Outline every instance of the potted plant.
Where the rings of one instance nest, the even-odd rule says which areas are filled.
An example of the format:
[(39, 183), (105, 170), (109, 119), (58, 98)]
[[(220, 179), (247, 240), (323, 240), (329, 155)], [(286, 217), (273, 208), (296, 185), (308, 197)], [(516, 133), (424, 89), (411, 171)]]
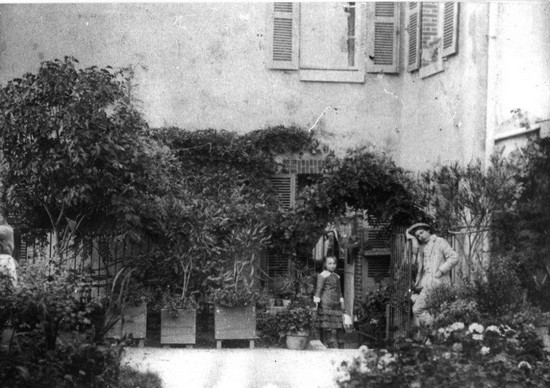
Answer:
[(291, 307), (289, 308), (277, 313), (277, 319), (279, 331), (279, 335), (282, 337), (286, 336), (286, 344), (288, 349), (299, 350), (304, 350), (307, 344), (313, 316), (313, 310), (308, 307)]
[(262, 227), (243, 227), (233, 230), (225, 241), (222, 253), (223, 257), (220, 261), (221, 270), (218, 276), (209, 278), (213, 283), (210, 295), (210, 300), (214, 305), (214, 314), (215, 336), (217, 348), (221, 348), (223, 340), (235, 339), (250, 340), (250, 348), (254, 348), (254, 341), (256, 337), (256, 304), (260, 298), (256, 280), (257, 276), (257, 258), (261, 249), (267, 243), (266, 226)]
[(123, 267), (114, 278), (108, 300), (108, 305), (103, 326), (107, 338), (121, 339), (130, 337), (139, 340), (139, 345), (143, 347), (146, 336), (147, 316), (147, 303), (150, 297), (148, 290), (142, 286), (138, 280), (134, 277), (134, 269), (127, 267)]
[(191, 348), (196, 342), (196, 320), (198, 304), (194, 297), (186, 297), (179, 294), (172, 294), (168, 293), (163, 296), (161, 314), (161, 344), (167, 347), (173, 344), (184, 344)]

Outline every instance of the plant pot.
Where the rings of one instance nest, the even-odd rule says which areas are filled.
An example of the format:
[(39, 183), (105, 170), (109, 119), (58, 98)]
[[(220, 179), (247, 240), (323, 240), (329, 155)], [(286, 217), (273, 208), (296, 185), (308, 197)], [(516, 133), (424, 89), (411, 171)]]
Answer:
[(286, 338), (286, 345), (288, 349), (295, 350), (303, 350), (306, 348), (308, 341), (309, 334), (306, 332), (299, 332), (297, 333), (287, 333)]
[[(232, 307), (224, 307), (217, 305), (215, 307), (214, 314), (215, 338), (217, 342), (217, 346), (221, 347), (221, 340), (240, 339), (252, 341), (257, 338), (256, 331), (256, 306)], [(253, 347), (253, 342), (251, 342), (251, 347)]]
[[(122, 338), (131, 336), (135, 339), (146, 339), (147, 308), (147, 304), (143, 303), (136, 306), (132, 304), (126, 305), (122, 308), (121, 317), (108, 332), (106, 336), (108, 338)], [(106, 317), (106, 321), (110, 320), (114, 314), (113, 312), (107, 312)]]
[(165, 345), (176, 344), (183, 344), (192, 345), (196, 343), (196, 309), (177, 309), (178, 317), (172, 317), (168, 309), (161, 309), (161, 344)]

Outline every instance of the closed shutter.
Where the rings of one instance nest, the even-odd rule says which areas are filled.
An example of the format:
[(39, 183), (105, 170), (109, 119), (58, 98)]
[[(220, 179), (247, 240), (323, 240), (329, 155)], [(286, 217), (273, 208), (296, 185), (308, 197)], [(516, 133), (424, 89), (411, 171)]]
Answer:
[(391, 236), (389, 230), (383, 226), (378, 228), (368, 228), (366, 231), (366, 235), (365, 250), (369, 251), (372, 250), (384, 250), (389, 249)]
[(279, 276), (284, 276), (288, 274), (289, 270), (289, 262), (288, 258), (283, 255), (279, 250), (272, 249), (268, 249), (266, 255), (266, 271), (268, 279), (268, 282), (272, 284), (273, 280)]
[(367, 264), (368, 268), (367, 271), (367, 277), (374, 278), (378, 276), (389, 277), (390, 273), (390, 256), (372, 256), (367, 258)]
[(296, 174), (278, 174), (270, 178), (271, 180), (280, 204), (282, 208), (287, 209), (293, 208), (295, 206), (296, 196)]
[(445, 57), (457, 53), (457, 42), (458, 38), (457, 34), (458, 30), (458, 9), (459, 5), (455, 2), (447, 2), (444, 4), (443, 27), (443, 51), (442, 56)]
[(420, 27), (421, 23), (420, 16), (420, 2), (410, 2), (408, 5), (408, 25), (407, 29), (408, 33), (408, 53), (407, 70), (410, 72), (418, 69), (420, 65)]
[(285, 2), (277, 2), (275, 3), (268, 3), (267, 39), (268, 43), (268, 67), (274, 69), (284, 69), (297, 70), (299, 65), (299, 3)]
[(367, 4), (367, 18), (368, 22), (367, 37), (367, 72), (374, 73), (399, 73), (398, 48), (399, 8), (399, 4), (392, 2), (376, 2)]

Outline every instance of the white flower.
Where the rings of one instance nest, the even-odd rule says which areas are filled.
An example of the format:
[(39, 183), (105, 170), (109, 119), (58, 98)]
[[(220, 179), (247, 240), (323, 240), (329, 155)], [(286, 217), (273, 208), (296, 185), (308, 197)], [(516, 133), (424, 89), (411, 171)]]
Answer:
[(441, 334), (445, 333), (446, 329), (444, 328), (440, 328), (439, 327), (438, 332)]
[(483, 335), (481, 334), (474, 334), (473, 333), (472, 338), (475, 340), (479, 341), (483, 340)]
[(488, 354), (490, 352), (490, 348), (485, 346), (483, 346), (480, 351), (481, 354), (484, 355)]
[(499, 333), (499, 330), (497, 326), (493, 325), (486, 327), (486, 331), (490, 331), (494, 332)]
[(483, 333), (484, 329), (484, 328), (481, 324), (475, 323), (471, 323), (468, 329), (468, 332), (473, 333)]
[(465, 327), (464, 323), (460, 322), (455, 322), (449, 327), (449, 331), (453, 332), (454, 331), (463, 330)]
[(523, 368), (532, 369), (532, 367), (529, 363), (525, 361), (521, 361), (520, 363), (519, 361), (518, 367), (519, 369)]
[(446, 352), (442, 354), (443, 358), (447, 359), (447, 360), (451, 358), (451, 354), (450, 352)]
[(455, 352), (461, 352), (463, 350), (463, 346), (462, 343), (457, 342), (453, 344), (452, 349)]

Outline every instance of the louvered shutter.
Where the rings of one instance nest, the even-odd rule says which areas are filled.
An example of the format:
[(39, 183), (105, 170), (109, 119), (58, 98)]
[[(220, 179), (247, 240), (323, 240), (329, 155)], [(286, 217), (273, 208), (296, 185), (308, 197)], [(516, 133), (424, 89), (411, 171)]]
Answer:
[(408, 28), (407, 26), (408, 34), (408, 51), (407, 68), (408, 72), (416, 70), (420, 67), (420, 24), (421, 26), (420, 12), (421, 4), (417, 1), (408, 3)]
[(284, 209), (289, 209), (295, 207), (296, 193), (296, 174), (278, 174), (270, 178), (273, 185), (280, 204)]
[(458, 27), (458, 10), (459, 5), (455, 2), (444, 2), (443, 29), (443, 51), (442, 56), (445, 57), (457, 53)]
[(285, 2), (268, 3), (268, 21), (267, 25), (268, 57), (268, 66), (273, 69), (284, 69), (297, 70), (299, 65), (299, 3)]
[(376, 2), (367, 4), (367, 18), (368, 22), (367, 39), (367, 72), (374, 73), (395, 73), (399, 72), (398, 49), (399, 8), (399, 4), (392, 2)]

